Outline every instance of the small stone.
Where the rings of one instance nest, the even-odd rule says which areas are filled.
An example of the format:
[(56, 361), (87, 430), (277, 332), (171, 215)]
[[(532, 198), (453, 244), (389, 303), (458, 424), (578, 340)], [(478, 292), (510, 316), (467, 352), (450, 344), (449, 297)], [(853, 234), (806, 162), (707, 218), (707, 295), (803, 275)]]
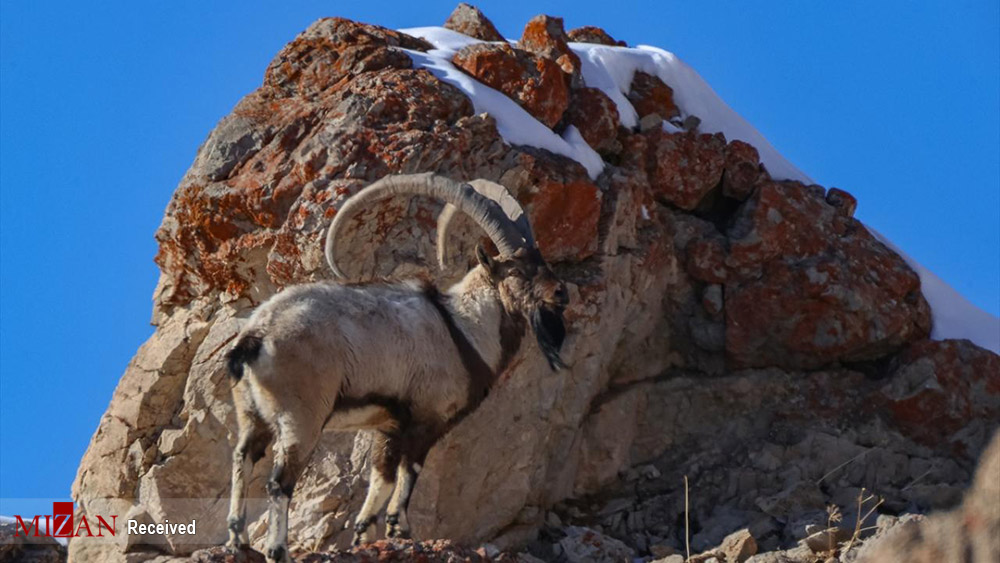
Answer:
[(569, 40), (574, 42), (600, 44), (611, 46), (628, 46), (625, 42), (616, 40), (600, 27), (592, 26), (583, 26), (570, 30), (567, 34)]
[(655, 543), (649, 546), (649, 550), (652, 556), (660, 559), (669, 557), (676, 554), (676, 550), (670, 545), (661, 543)]
[(700, 118), (694, 115), (689, 115), (683, 120), (682, 124), (682, 128), (687, 131), (696, 131), (701, 122)]
[(847, 217), (853, 217), (855, 211), (857, 206), (857, 201), (855, 197), (846, 191), (836, 188), (830, 188), (825, 198), (826, 202), (837, 209), (839, 213)]
[(652, 464), (649, 464), (638, 467), (637, 469), (642, 476), (648, 480), (659, 478), (661, 475), (660, 471)]
[[(805, 545), (815, 553), (824, 553), (829, 552), (836, 548), (842, 536), (845, 532), (835, 527), (814, 531), (800, 542)], [(807, 526), (806, 529), (808, 534), (810, 529), (815, 530), (816, 526)]]
[(635, 71), (627, 97), (640, 118), (654, 113), (665, 119), (670, 119), (680, 114), (673, 100), (673, 90), (658, 77), (641, 71)]
[(718, 284), (713, 284), (706, 287), (703, 293), (702, 300), (702, 304), (706, 312), (707, 312), (714, 317), (720, 315), (723, 309), (723, 301), (722, 286)]
[(546, 516), (546, 524), (553, 528), (561, 528), (563, 524), (562, 519), (558, 515), (558, 514), (552, 511), (549, 511)]
[(645, 132), (663, 127), (663, 119), (659, 114), (654, 112), (646, 115), (641, 118), (639, 122), (639, 129), (641, 132)]
[(757, 553), (757, 544), (754, 538), (750, 533), (748, 529), (742, 529), (726, 537), (722, 542), (719, 549), (725, 554), (727, 563), (744, 563), (748, 558)]
[(567, 535), (558, 542), (563, 549), (565, 560), (572, 563), (630, 561), (634, 555), (634, 551), (621, 541), (605, 535), (594, 529), (571, 526), (565, 530)]

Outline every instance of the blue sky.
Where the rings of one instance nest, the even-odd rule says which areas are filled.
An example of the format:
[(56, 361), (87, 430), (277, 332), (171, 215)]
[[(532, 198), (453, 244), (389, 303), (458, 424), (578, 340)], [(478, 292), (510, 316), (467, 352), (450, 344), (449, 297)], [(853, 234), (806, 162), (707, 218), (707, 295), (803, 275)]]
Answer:
[[(129, 359), (150, 333), (151, 296), (157, 277), (153, 236), (174, 188), (212, 127), (244, 96), (260, 84), (266, 65), (283, 45), (318, 17), (341, 16), (391, 27), (439, 25), (456, 2), (111, 2), (89, 3), (49, 1), (0, 3), (0, 470), (0, 499), (67, 498), (76, 467)], [(618, 39), (668, 48), (694, 67), (732, 107), (756, 126), (785, 156), (824, 186), (844, 188), (859, 197), (858, 215), (989, 313), (1000, 313), (1000, 11), (997, 2), (745, 2), (628, 2), (531, 2), (510, 0), (478, 4), (506, 36), (516, 38), (531, 15), (547, 13), (564, 17), (568, 27), (599, 24)], [(47, 501), (0, 501), (0, 513), (33, 514), (51, 508)]]

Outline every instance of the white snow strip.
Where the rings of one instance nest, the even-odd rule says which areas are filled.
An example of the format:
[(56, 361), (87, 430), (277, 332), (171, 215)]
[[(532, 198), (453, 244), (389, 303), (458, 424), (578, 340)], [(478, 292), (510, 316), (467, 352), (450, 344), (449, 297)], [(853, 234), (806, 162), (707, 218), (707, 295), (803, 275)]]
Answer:
[(1000, 354), (1000, 318), (984, 311), (972, 303), (932, 272), (918, 263), (875, 229), (866, 225), (867, 230), (877, 239), (902, 257), (918, 275), (921, 281), (922, 293), (930, 306), (932, 315), (932, 329), (931, 338), (935, 340), (954, 339), (966, 339), (983, 348)]
[[(728, 140), (738, 139), (754, 146), (772, 177), (812, 184), (812, 179), (784, 158), (755, 128), (728, 106), (696, 72), (672, 53), (656, 47), (642, 45), (632, 48), (570, 42), (570, 47), (580, 58), (583, 77), (587, 85), (601, 90), (615, 102), (621, 122), (626, 128), (638, 125), (638, 115), (627, 97), (635, 71), (640, 71), (657, 76), (673, 89), (674, 100), (683, 117), (694, 115), (700, 119), (699, 131), (712, 133), (722, 132)], [(477, 113), (488, 112), (496, 121), (499, 132), (507, 143), (537, 147), (574, 159), (585, 167), (593, 180), (602, 172), (604, 165), (600, 156), (587, 145), (575, 127), (570, 127), (560, 136), (534, 118), (506, 95), (482, 84), (454, 67), (450, 58), (461, 48), (481, 41), (441, 27), (419, 27), (399, 30), (404, 33), (424, 38), (436, 48), (427, 53), (406, 50), (416, 67), (426, 68), (440, 79), (461, 89), (471, 100)], [(872, 228), (867, 227), (873, 235), (901, 256), (920, 276), (923, 293), (932, 310), (933, 326), (931, 337), (935, 339), (967, 339), (984, 348), (1000, 353), (1000, 318), (979, 309), (933, 273), (922, 266)], [(665, 121), (663, 128), (671, 133), (679, 130)]]
[(642, 45), (635, 48), (616, 47), (583, 43), (570, 43), (570, 47), (581, 59), (583, 76), (587, 85), (600, 89), (617, 104), (621, 123), (627, 127), (637, 126), (638, 115), (627, 98), (635, 71), (640, 71), (656, 76), (673, 89), (673, 98), (683, 117), (694, 115), (701, 120), (698, 130), (709, 133), (723, 132), (727, 140), (738, 139), (754, 146), (772, 177), (781, 180), (796, 180), (812, 185), (812, 179), (786, 160), (754, 127), (728, 106), (696, 72), (672, 53), (658, 48)]
[(575, 128), (568, 128), (562, 137), (536, 119), (506, 95), (483, 84), (459, 70), (450, 61), (457, 50), (467, 45), (482, 42), (444, 28), (425, 27), (398, 30), (409, 35), (419, 36), (430, 42), (436, 48), (426, 53), (403, 49), (413, 61), (415, 67), (425, 68), (441, 80), (459, 88), (470, 98), (477, 113), (489, 113), (496, 121), (498, 131), (507, 143), (518, 145), (526, 145), (548, 150), (575, 160), (585, 167), (591, 179), (596, 179), (604, 169), (603, 160), (584, 140)]

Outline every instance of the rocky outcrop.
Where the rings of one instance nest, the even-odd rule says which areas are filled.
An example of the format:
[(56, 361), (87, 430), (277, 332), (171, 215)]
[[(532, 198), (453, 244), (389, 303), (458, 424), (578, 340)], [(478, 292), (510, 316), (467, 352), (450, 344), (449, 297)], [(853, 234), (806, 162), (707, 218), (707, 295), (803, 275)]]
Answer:
[(476, 44), (461, 49), (453, 58), (453, 63), (459, 68), (486, 85), (502, 92), (516, 101), (531, 115), (549, 127), (553, 127), (558, 123), (569, 104), (569, 91), (560, 66), (550, 59), (535, 56), (527, 51), (504, 44)]
[(919, 277), (842, 208), (828, 204), (823, 188), (790, 183), (764, 182), (737, 212), (728, 234), (730, 247), (726, 262), (726, 351), (733, 365), (751, 367), (775, 365), (796, 369), (818, 367), (835, 361), (848, 362), (868, 361), (887, 356), (907, 343), (928, 337), (930, 330), (929, 308), (920, 293)]
[(443, 27), (484, 41), (505, 41), (503, 37), (488, 18), (477, 8), (468, 4), (460, 3), (445, 22)]
[(540, 15), (531, 19), (526, 25), (518, 43), (519, 47), (545, 59), (554, 60), (568, 76), (572, 85), (576, 87), (582, 86), (581, 65), (579, 58), (568, 46), (569, 38), (564, 30), (562, 18)]
[[(198, 538), (165, 536), (127, 543), (70, 542), (74, 560), (141, 560), (165, 553), (183, 555), (224, 542), (235, 421), (222, 356), (252, 308), (287, 285), (328, 277), (322, 254), (322, 232), (347, 197), (386, 174), (432, 171), (458, 179), (485, 178), (504, 184), (526, 207), (542, 252), (572, 292), (564, 357), (572, 367), (553, 374), (532, 343), (524, 348), (487, 399), (431, 450), (413, 492), (409, 515), (416, 537), (470, 546), (491, 542), (500, 550), (524, 548), (540, 536), (565, 549), (586, 549), (588, 529), (615, 539), (638, 556), (682, 547), (683, 475), (691, 479), (695, 544), (707, 549), (744, 527), (764, 550), (799, 540), (804, 526), (825, 518), (826, 504), (849, 504), (862, 486), (879, 491), (893, 511), (926, 510), (956, 501), (997, 418), (997, 357), (966, 342), (927, 342), (930, 317), (915, 273), (852, 217), (855, 201), (847, 192), (771, 179), (751, 146), (716, 135), (621, 127), (604, 98), (577, 82), (560, 20), (540, 16), (530, 23), (517, 50), (505, 44), (475, 45), (457, 53), (455, 61), (466, 73), (502, 91), (551, 128), (574, 124), (605, 160), (605, 171), (594, 180), (579, 163), (546, 151), (504, 142), (491, 116), (477, 113), (461, 91), (413, 65), (395, 46), (428, 50), (426, 41), (376, 26), (335, 19), (319, 20), (282, 49), (266, 70), (263, 83), (213, 129), (174, 194), (157, 235), (160, 276), (152, 315), (157, 331), (129, 363), (82, 461), (72, 492), (82, 513), (112, 512), (149, 522), (198, 518)], [(341, 262), (355, 278), (427, 276), (446, 284), (464, 272), (479, 234), (458, 225), (447, 270), (436, 271), (432, 244), (437, 204), (394, 201), (362, 213), (341, 243)], [(369, 436), (363, 433), (325, 435), (294, 495), (290, 531), (292, 551), (303, 553), (342, 547), (350, 534), (342, 529), (364, 495)], [(251, 482), (250, 539), (261, 545), (267, 456), (255, 469)], [(486, 35), (484, 20), (463, 7), (451, 26)]]
[(897, 528), (878, 541), (865, 546), (859, 554), (859, 563), (890, 563), (895, 562), (928, 563), (942, 561), (967, 561), (971, 563), (986, 563), (1000, 560), (1000, 463), (1000, 433), (998, 433), (984, 454), (973, 484), (960, 507), (950, 513), (931, 516), (926, 519), (914, 519)]

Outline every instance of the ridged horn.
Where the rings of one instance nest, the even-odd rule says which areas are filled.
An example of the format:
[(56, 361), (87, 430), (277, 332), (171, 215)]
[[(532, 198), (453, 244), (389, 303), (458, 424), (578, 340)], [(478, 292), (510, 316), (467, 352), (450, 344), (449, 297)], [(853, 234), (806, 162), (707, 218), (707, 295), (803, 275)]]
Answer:
[(470, 216), (487, 234), (503, 257), (507, 257), (528, 243), (517, 225), (509, 219), (500, 205), (476, 191), (473, 187), (433, 173), (388, 176), (364, 188), (348, 199), (337, 212), (327, 231), (325, 246), (325, 256), (334, 275), (339, 278), (346, 277), (336, 263), (335, 250), (340, 233), (354, 214), (375, 202), (398, 195), (420, 195), (441, 201)]
[[(498, 204), (508, 218), (515, 224), (526, 243), (531, 247), (535, 246), (532, 230), (526, 214), (520, 204), (503, 185), (483, 179), (477, 179), (469, 183), (477, 192)], [(437, 257), (440, 269), (445, 269), (448, 259), (448, 251), (449, 247), (447, 243), (455, 214), (457, 209), (448, 203), (437, 218)]]

